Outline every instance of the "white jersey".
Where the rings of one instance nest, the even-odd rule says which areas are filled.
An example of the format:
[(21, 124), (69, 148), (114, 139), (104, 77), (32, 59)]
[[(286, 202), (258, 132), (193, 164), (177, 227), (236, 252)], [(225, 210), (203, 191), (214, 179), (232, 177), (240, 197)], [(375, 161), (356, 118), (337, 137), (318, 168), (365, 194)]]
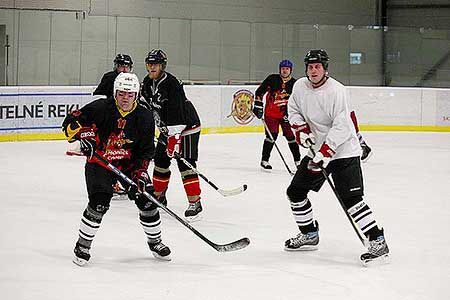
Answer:
[[(318, 151), (323, 143), (329, 144), (327, 145), (336, 152), (331, 159), (332, 160), (340, 158), (357, 157), (361, 156), (361, 149), (350, 115), (347, 90), (345, 86), (333, 78), (328, 78), (326, 82), (318, 88), (314, 88), (307, 78), (304, 77), (297, 80), (294, 85), (293, 90), (288, 103), (288, 112), (290, 125), (301, 124), (306, 122), (309, 126), (313, 135), (316, 139), (316, 144), (313, 150)], [(311, 152), (307, 155), (312, 157)]]

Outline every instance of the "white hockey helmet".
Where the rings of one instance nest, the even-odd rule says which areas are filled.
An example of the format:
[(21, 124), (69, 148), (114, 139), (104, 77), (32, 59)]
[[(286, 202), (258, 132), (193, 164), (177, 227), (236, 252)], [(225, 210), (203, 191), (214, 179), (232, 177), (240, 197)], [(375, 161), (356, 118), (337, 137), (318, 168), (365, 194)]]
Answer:
[(140, 90), (140, 85), (138, 77), (133, 73), (120, 73), (116, 78), (114, 82), (114, 97), (115, 99), (117, 90), (129, 92), (135, 92), (137, 97)]

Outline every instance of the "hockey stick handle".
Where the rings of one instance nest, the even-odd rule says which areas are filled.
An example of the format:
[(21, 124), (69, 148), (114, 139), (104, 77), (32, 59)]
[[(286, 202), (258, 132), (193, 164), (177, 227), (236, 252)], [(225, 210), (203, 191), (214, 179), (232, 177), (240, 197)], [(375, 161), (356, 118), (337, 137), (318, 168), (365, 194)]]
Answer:
[[(322, 165), (317, 165), (320, 169), (323, 175), (331, 188), (337, 199), (347, 218), (351, 224), (359, 239), (364, 246), (366, 246), (366, 239), (357, 228), (355, 223), (351, 217), (348, 213), (346, 209), (343, 201), (336, 189), (336, 188), (330, 178), (328, 173)], [(310, 144), (309, 149), (314, 157), (315, 156), (315, 152), (312, 146)]]
[[(162, 209), (186, 227), (201, 239), (216, 250), (223, 252), (220, 247), (221, 246), (214, 243), (207, 238), (187, 222), (172, 211), (168, 208), (160, 203), (155, 197), (145, 191), (140, 191), (138, 185), (117, 168), (108, 161), (102, 156), (95, 151), (94, 156), (101, 164), (100, 165), (104, 166), (113, 172), (121, 178), (130, 185), (138, 187), (139, 192), (143, 195), (149, 200), (160, 208)], [(231, 249), (234, 250), (239, 250), (237, 249)]]
[(275, 147), (281, 158), (288, 172), (291, 176), (295, 175), (296, 174), (292, 172), (286, 162), (275, 140), (266, 123), (264, 118), (261, 118), (261, 120), (266, 130), (266, 131), (273, 142)]

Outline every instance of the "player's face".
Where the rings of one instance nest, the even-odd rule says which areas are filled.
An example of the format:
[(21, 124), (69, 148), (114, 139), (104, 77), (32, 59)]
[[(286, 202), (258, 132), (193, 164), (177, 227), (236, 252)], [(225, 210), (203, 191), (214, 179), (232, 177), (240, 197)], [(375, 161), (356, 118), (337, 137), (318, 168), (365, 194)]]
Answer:
[(280, 70), (280, 75), (282, 78), (286, 78), (289, 77), (290, 73), (291, 73), (291, 69), (288, 67), (281, 67)]
[(125, 91), (117, 90), (116, 94), (116, 98), (117, 104), (122, 111), (126, 112), (130, 111), (133, 107), (134, 102), (136, 99), (136, 93), (134, 92), (129, 92)]
[(157, 79), (161, 76), (162, 70), (162, 65), (160, 64), (146, 64), (146, 66), (150, 79)]
[(319, 84), (325, 76), (326, 72), (326, 71), (321, 63), (309, 63), (307, 69), (307, 75), (310, 81), (314, 84)]
[(117, 65), (117, 69), (116, 67), (118, 73), (128, 73), (132, 70), (131, 69), (129, 65), (122, 65), (121, 64)]

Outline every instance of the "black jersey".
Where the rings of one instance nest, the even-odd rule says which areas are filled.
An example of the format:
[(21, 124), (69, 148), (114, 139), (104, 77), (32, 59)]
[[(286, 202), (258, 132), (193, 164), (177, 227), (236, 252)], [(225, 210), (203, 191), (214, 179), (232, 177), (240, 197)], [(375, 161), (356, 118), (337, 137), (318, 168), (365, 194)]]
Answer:
[(289, 97), (292, 92), (292, 89), (296, 79), (290, 76), (287, 80), (283, 80), (279, 74), (271, 74), (265, 79), (257, 89), (255, 93), (256, 98), (262, 99), (263, 95), (267, 92), (265, 103), (265, 113), (266, 117), (277, 118), (283, 118), (287, 113), (287, 105)]
[(200, 129), (200, 119), (192, 103), (187, 98), (184, 91), (182, 83), (174, 76), (168, 72), (164, 72), (160, 78), (155, 80), (150, 79), (148, 75), (144, 78), (141, 93), (144, 99), (157, 114), (160, 120), (156, 120), (156, 122), (161, 121), (160, 126), (186, 125), (186, 128), (183, 134), (198, 132)]
[(69, 138), (70, 132), (79, 127), (92, 127), (96, 130), (97, 140), (97, 151), (105, 156), (104, 157), (115, 165), (125, 170), (132, 169), (146, 168), (150, 160), (154, 157), (155, 149), (154, 141), (155, 125), (152, 112), (141, 105), (137, 105), (131, 112), (126, 113), (120, 112), (113, 98), (108, 98), (94, 101), (84, 106), (80, 109), (72, 112), (66, 117), (62, 125), (63, 129)]
[(119, 73), (116, 70), (105, 73), (102, 78), (101, 81), (93, 93), (93, 95), (106, 95), (107, 98), (112, 97), (113, 97), (114, 82)]

